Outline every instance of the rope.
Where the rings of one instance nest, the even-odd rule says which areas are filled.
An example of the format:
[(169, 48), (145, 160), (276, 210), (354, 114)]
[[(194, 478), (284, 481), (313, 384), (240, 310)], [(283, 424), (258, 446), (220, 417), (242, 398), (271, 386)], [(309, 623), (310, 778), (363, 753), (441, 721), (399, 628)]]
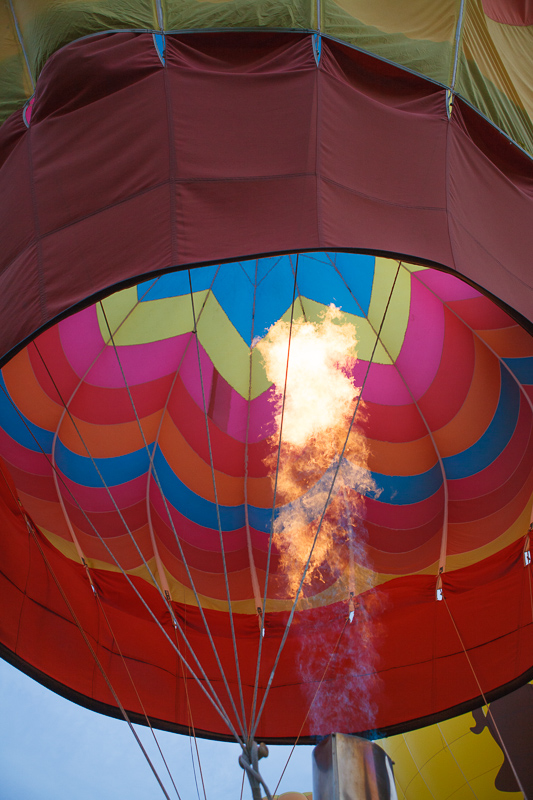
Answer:
[(248, 553), (251, 573), (252, 585), (256, 607), (259, 618), (259, 627), (262, 635), (264, 629), (262, 616), (261, 595), (253, 554), (251, 539), (249, 519), (248, 500), (249, 456), (249, 435), (251, 411), (252, 382), (253, 366), (253, 347), (257, 288), (258, 266), (258, 259), (255, 260), (255, 271), (252, 316), (250, 339), (249, 360), (249, 376), (248, 393), (247, 414), (245, 438), (244, 471), (244, 497), (245, 525)]
[(87, 635), (83, 629), (71, 604), (45, 554), (38, 539), (35, 529), (28, 516), (24, 514), (28, 530), (32, 536), (40, 552), (44, 562), (52, 577), (76, 625), (96, 664), (124, 719), (127, 723), (134, 737), (149, 765), (163, 793), (167, 800), (171, 800), (159, 776), (157, 771), (132, 724), (130, 719), (117, 694)]
[(207, 798), (200, 757), (193, 717), (188, 690), (187, 677), (184, 671), (183, 665), (181, 665), (182, 670), (182, 674), (185, 690), (188, 714), (189, 726), (189, 739), (191, 755), (191, 760), (198, 799), (200, 800), (200, 796), (194, 760), (194, 756), (192, 746), (192, 741), (190, 733), (191, 729), (193, 736), (196, 753), (204, 797), (204, 800), (207, 800)]
[(490, 716), (492, 723), (500, 741), (501, 747), (509, 763), (517, 784), (525, 799), (527, 800), (527, 796), (525, 792), (515, 767), (511, 759), (495, 720), (490, 707), (473, 666), (472, 662), (466, 649), (445, 595), (443, 599), (461, 646), (465, 655), (473, 676), (478, 688), (480, 696), (483, 698), (484, 704), (487, 708), (487, 715)]
[[(268, 547), (263, 600), (261, 618), (263, 627), (265, 623), (266, 602), (267, 598), (275, 517), (277, 489), (281, 456), (282, 435), (284, 418), (290, 353), (294, 316), (294, 309), (296, 293), (297, 277), (299, 254), (297, 254), (294, 275), (293, 294), (291, 308), (285, 377), (280, 420), (280, 428), (278, 442), (278, 452), (276, 466), (273, 496), (271, 521)], [(259, 678), (262, 654), (263, 636), (260, 636), (259, 643), (253, 697), (250, 720), (250, 727), (255, 731), (254, 721), (259, 687)]]
[[(34, 345), (55, 389), (76, 432), (119, 516), (143, 563), (149, 574), (152, 581), (171, 617), (175, 628), (180, 628), (173, 610), (155, 578), (140, 549), (118, 505), (82, 436), (80, 431), (70, 412), (46, 363), (35, 342)], [(170, 638), (142, 597), (113, 554), (108, 546), (86, 514), (74, 497), (71, 491), (66, 487), (77, 506), (108, 552), (117, 566), (126, 578), (172, 646), (175, 646)], [(231, 723), (228, 716), (211, 684), (192, 647), (184, 635), (184, 640), (192, 656), (211, 691), (215, 702), (219, 707), (225, 720), (238, 743), (242, 744)], [(29, 430), (22, 416), (5, 390), (4, 392)], [(49, 462), (48, 457), (32, 432), (33, 437)], [(53, 471), (57, 474), (56, 464), (51, 464)]]
[(262, 703), (252, 730), (252, 736), (254, 736), (269, 693), (281, 654), (285, 645), (296, 608), (314, 549), (331, 496), (349, 438), (358, 410), (374, 356), (381, 334), (398, 276), (400, 268), (399, 262), (384, 311), (380, 326), (367, 367), (348, 430), (333, 476), (330, 487), (311, 547), (310, 551), (289, 616), (287, 623), (264, 694)]
[[(236, 718), (240, 721), (226, 677), (206, 618), (179, 538), (172, 517), (165, 494), (162, 488), (159, 477), (154, 465), (155, 450), (156, 444), (151, 452), (145, 437), (135, 404), (108, 321), (103, 304), (99, 303), (110, 335), (110, 340), (112, 344), (117, 361), (144, 444), (150, 460), (150, 465), (148, 473), (147, 492), (152, 472), (164, 503), (167, 514), (196, 600), (218, 667)], [(184, 358), (185, 352), (181, 359), (172, 383), (171, 392), (176, 380)], [(215, 279), (218, 273), (217, 269), (208, 294), (210, 293)], [(206, 296), (199, 317), (204, 310), (207, 300)], [(175, 617), (171, 608), (172, 618), (175, 624)], [(149, 520), (151, 528), (151, 516), (148, 511)], [(161, 575), (164, 576), (163, 568), (161, 564)], [(155, 538), (151, 538), (155, 549)], [(168, 407), (170, 393), (165, 407)], [(158, 430), (158, 437), (161, 429), (161, 424)], [(170, 601), (170, 591), (167, 597)], [(187, 343), (186, 352), (190, 343)]]
[[(208, 692), (190, 665), (176, 647), (167, 633), (142, 595), (137, 589), (130, 577), (123, 568), (84, 510), (77, 501), (70, 489), (60, 475), (60, 480), (100, 542), (156, 624), (196, 681), (210, 702), (217, 711), (239, 744), (243, 747), (243, 744), (213, 688), (191, 646), (187, 639), (183, 634), (178, 623), (178, 627), (211, 693)], [(0, 384), (0, 387), (27, 429), (29, 433), (48, 462), (52, 470), (57, 471), (39, 442), (26, 422), (23, 416), (12, 400), (7, 391)], [(157, 583), (155, 587), (159, 590)]]
[[(54, 434), (51, 451), (51, 458), (54, 469), (52, 473), (57, 496), (69, 531), (73, 542), (81, 562), (85, 567), (88, 579), (94, 592), (96, 592), (88, 566), (65, 506), (62, 494), (59, 488), (59, 484), (55, 467), (56, 461), (55, 454), (59, 432), (63, 423), (67, 410), (83, 383), (85, 379), (106, 349), (109, 344), (110, 339), (103, 342), (103, 344), (79, 380), (68, 401), (66, 404), (56, 386), (59, 399), (63, 405), (63, 409), (56, 427)], [(145, 291), (140, 298), (137, 295), (137, 300), (117, 327), (115, 333), (115, 335), (126, 322), (149, 293), (159, 280), (158, 276)], [(36, 344), (35, 348), (39, 356), (45, 367), (44, 361)], [(47, 373), (50, 375), (48, 368)]]
[(231, 634), (242, 713), (242, 721), (235, 710), (237, 720), (239, 721), (244, 740), (248, 738), (245, 708), (236, 639), (232, 611), (228, 576), (220, 515), (220, 507), (218, 497), (208, 417), (201, 361), (192, 283), (191, 271), (189, 268), (188, 272), (191, 302), (199, 372), (205, 423), (214, 494), (218, 529), (224, 573), (224, 577), (230, 623)]
[(166, 769), (174, 789), (179, 800), (182, 800), (178, 790), (154, 729), (148, 716), (143, 703), (119, 644), (99, 595), (95, 592), (95, 597), (118, 651), (125, 669), (136, 695), (146, 721)]
[(260, 758), (268, 756), (268, 749), (265, 744), (258, 744), (253, 740), (248, 743), (247, 749), (239, 756), (239, 764), (248, 776), (250, 784), (252, 790), (253, 800), (261, 800), (261, 795), (260, 788), (262, 785), (266, 794), (267, 800), (273, 800), (272, 796), (266, 784), (259, 771), (258, 763)]
[[(135, 539), (124, 517), (122, 512), (115, 499), (85, 441), (78, 426), (71, 413), (69, 408), (60, 391), (35, 341), (31, 344), (33, 344), (42, 362), (64, 408), (79, 438), (81, 443), (89, 458), (121, 521), (146, 569), (154, 586), (159, 593), (172, 619), (175, 619), (173, 611), (160, 588)], [(54, 471), (57, 471), (55, 464), (53, 464)]]
[[(530, 523), (528, 531), (525, 538), (525, 545), (529, 553), (529, 562), (527, 565), (527, 572), (529, 592), (529, 596), (532, 622), (533, 622), (533, 597), (532, 574), (531, 547), (531, 543), (530, 539), (533, 528), (533, 523)], [(525, 560), (525, 551), (523, 557)]]
[(274, 796), (276, 795), (291, 758), (297, 745), (314, 703), (333, 659), (335, 655), (346, 628), (349, 621), (349, 615), (345, 619), (344, 624), (324, 670), (318, 686), (313, 697), (299, 731), (286, 762), (274, 791)]
[[(187, 680), (187, 676), (181, 663), (180, 665), (182, 673), (182, 678), (185, 690), (188, 715), (188, 736), (190, 747), (191, 761), (198, 800), (200, 800), (200, 796), (197, 779), (192, 746), (191, 727), (195, 739), (196, 738), (194, 724), (192, 718), (192, 713), (189, 698)], [(177, 636), (177, 632), (176, 635), (176, 642), (178, 646)]]

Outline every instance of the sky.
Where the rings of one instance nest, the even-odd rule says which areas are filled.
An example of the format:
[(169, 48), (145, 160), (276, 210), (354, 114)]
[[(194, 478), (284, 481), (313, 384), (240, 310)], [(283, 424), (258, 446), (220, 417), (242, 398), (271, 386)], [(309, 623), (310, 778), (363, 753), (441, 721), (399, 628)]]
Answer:
[[(122, 800), (157, 800), (164, 795), (126, 722), (109, 718), (81, 707), (55, 694), (0, 659), (0, 799), (5, 800)], [(204, 795), (196, 763), (197, 790), (191, 754), (195, 744), (188, 737), (157, 731), (156, 735), (182, 800), (239, 800), (243, 773), (238, 763), (239, 747), (235, 744), (197, 740), (205, 787)], [(277, 793), (292, 791), (306, 792), (312, 790), (311, 746), (297, 746)], [(273, 792), (292, 748), (288, 746), (269, 746), (270, 756), (261, 762), (262, 773), (271, 792)], [(172, 799), (177, 796), (150, 732), (143, 726), (134, 726)], [(251, 800), (250, 788), (246, 780), (243, 800)]]

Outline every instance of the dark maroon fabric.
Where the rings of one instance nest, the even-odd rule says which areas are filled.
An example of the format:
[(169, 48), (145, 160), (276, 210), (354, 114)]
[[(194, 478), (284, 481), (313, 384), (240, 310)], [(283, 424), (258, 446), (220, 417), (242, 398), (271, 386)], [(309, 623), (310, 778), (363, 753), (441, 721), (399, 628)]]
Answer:
[(533, 308), (528, 254), (532, 251), (532, 163), (477, 115), (456, 100), (452, 120), (447, 118), (445, 92), (439, 86), (325, 39), (318, 68), (308, 36), (288, 34), (213, 34), (167, 37), (166, 66), (161, 65), (150, 34), (117, 33), (79, 41), (53, 55), (39, 79), (30, 128), (26, 129), (18, 112), (0, 130), (0, 214), (3, 246), (0, 256), (0, 352), (2, 356), (58, 316), (113, 286), (172, 267), (271, 253), (320, 248), (365, 250), (399, 255), (456, 270), (529, 319)]
[(446, 226), (446, 182), (445, 167), (447, 124), (444, 93), (440, 88), (343, 47), (325, 43), (320, 70), (320, 97), (318, 123), (320, 147), (318, 166), (321, 242), (323, 246), (387, 251), (406, 254), (453, 266), (452, 254)]

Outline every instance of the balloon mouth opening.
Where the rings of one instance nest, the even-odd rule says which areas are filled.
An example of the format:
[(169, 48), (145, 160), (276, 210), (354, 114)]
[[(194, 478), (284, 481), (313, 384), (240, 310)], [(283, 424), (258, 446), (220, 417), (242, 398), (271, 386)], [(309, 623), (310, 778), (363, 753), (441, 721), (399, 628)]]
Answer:
[[(454, 570), (473, 569), (522, 536), (521, 522), (530, 509), (527, 491), (533, 470), (527, 439), (531, 426), (530, 381), (531, 342), (527, 332), (473, 287), (441, 271), (371, 255), (313, 252), (213, 265), (159, 275), (98, 300), (40, 334), (2, 368), (0, 453), (14, 491), (38, 538), (82, 573), (96, 599), (108, 580), (136, 587), (135, 615), (146, 615), (142, 600), (147, 592), (179, 638), (182, 622), (200, 607), (228, 636), (228, 592), (240, 644), (253, 634), (269, 646), (291, 618), (291, 657), (304, 686), (313, 686), (323, 653), (339, 635), (344, 646), (334, 660), (339, 673), (359, 665), (354, 681), (359, 730), (375, 731), (379, 704), (380, 622), (390, 611), (387, 589), (395, 580), (429, 580), (431, 600), (447, 600), (446, 586), (436, 578)], [(312, 733), (335, 729), (336, 707), (325, 690), (308, 718)], [(508, 489), (522, 475), (510, 504)]]

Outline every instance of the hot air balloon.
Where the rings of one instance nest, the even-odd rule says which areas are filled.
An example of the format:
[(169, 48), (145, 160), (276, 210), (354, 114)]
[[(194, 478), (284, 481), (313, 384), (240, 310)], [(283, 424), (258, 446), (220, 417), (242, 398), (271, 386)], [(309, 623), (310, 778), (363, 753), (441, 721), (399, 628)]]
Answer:
[[(530, 679), (533, 648), (529, 528), (533, 488), (533, 359), (531, 274), (531, 27), (527, 8), (497, 0), (428, 3), (303, 2), (67, 2), (60, 5), (39, 1), (28, 7), (13, 1), (4, 6), (0, 65), (0, 214), (3, 236), (0, 271), (1, 432), (0, 654), (57, 692), (98, 711), (184, 732), (239, 741), (308, 742), (331, 730), (388, 734), (439, 721), (493, 700)], [(292, 420), (311, 419), (309, 432), (290, 439)], [(324, 421), (332, 396), (336, 422)], [(294, 386), (301, 395), (300, 411), (292, 403)]]
[(532, 684), (527, 684), (491, 704), (491, 713), (481, 708), (423, 729), (381, 740), (381, 744), (395, 761), (395, 775), (399, 798), (445, 797), (455, 792), (458, 797), (465, 796), (484, 798), (488, 800), (506, 797), (521, 797), (513, 770), (517, 773), (525, 794), (529, 796), (533, 782), (528, 732), (530, 728), (532, 692)]

